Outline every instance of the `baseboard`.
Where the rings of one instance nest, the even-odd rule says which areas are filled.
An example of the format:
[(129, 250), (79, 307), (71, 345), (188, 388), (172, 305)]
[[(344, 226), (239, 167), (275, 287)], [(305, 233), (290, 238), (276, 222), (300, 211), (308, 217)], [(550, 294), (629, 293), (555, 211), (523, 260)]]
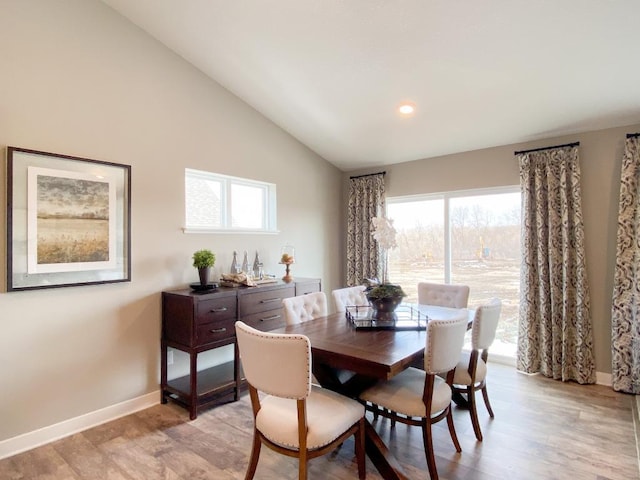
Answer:
[(513, 367), (517, 366), (516, 365), (516, 359), (512, 356), (496, 354), (490, 353), (488, 359), (488, 363), (494, 363), (501, 364)]
[(633, 408), (633, 417), (634, 429), (636, 444), (636, 450), (638, 461), (639, 471), (640, 469), (640, 395), (635, 395), (632, 402)]
[[(516, 367), (516, 360), (514, 357), (510, 356), (494, 354), (490, 353), (489, 358), (489, 363), (496, 363)], [(612, 386), (612, 376), (610, 373), (600, 372), (596, 372), (596, 384), (607, 386)]]
[(596, 384), (608, 386), (612, 386), (612, 374), (608, 373), (600, 372), (596, 372)]
[(6, 458), (85, 430), (158, 404), (160, 397), (159, 391), (155, 391), (136, 398), (113, 405), (52, 425), (8, 439), (0, 441), (0, 459)]

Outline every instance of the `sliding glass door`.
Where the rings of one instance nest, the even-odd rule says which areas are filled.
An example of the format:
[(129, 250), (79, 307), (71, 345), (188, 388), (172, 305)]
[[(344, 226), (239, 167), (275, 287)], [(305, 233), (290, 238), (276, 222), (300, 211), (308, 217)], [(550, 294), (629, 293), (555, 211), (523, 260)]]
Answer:
[(407, 302), (417, 302), (417, 282), (425, 281), (466, 284), (470, 286), (469, 307), (475, 306), (493, 297), (500, 297), (504, 303), (496, 340), (491, 353), (514, 357), (517, 343), (519, 291), (520, 251), (520, 188), (516, 187), (458, 192), (448, 192), (436, 195), (387, 198), (387, 214), (393, 221), (398, 233), (398, 247), (389, 253), (389, 277), (391, 282), (401, 284), (408, 295)]

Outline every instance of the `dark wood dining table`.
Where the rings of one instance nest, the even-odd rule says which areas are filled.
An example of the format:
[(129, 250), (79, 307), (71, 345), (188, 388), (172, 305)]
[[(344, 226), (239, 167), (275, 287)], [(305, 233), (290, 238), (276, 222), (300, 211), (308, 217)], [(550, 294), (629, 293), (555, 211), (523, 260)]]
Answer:
[[(409, 367), (423, 360), (426, 341), (426, 330), (356, 329), (346, 317), (344, 313), (338, 313), (279, 329), (273, 332), (303, 334), (310, 339), (312, 351), (312, 370), (319, 383), (323, 386), (356, 399), (358, 394), (377, 381), (389, 379)], [(367, 454), (384, 479), (399, 480), (408, 478), (397, 460), (393, 456), (372, 425), (366, 420), (366, 450)], [(455, 309), (440, 309), (440, 311), (448, 310), (450, 315), (460, 311)], [(470, 323), (473, 314), (469, 312)]]

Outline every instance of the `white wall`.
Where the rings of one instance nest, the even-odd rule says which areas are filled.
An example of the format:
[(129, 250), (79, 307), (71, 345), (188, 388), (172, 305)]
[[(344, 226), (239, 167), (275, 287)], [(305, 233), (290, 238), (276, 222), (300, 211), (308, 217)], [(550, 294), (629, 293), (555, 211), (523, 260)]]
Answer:
[[(531, 142), (474, 151), (393, 165), (386, 167), (386, 196), (397, 196), (515, 185), (519, 185), (519, 169), (513, 151), (557, 145), (578, 141), (582, 179), (582, 192), (586, 258), (591, 297), (591, 312), (594, 335), (594, 347), (597, 372), (611, 374), (611, 300), (615, 262), (618, 202), (621, 165), (626, 133), (640, 132), (640, 124), (625, 127), (615, 128)], [(344, 174), (346, 184), (348, 176)]]
[[(342, 240), (337, 219), (342, 217), (341, 197), (327, 193), (340, 191), (341, 173), (265, 118), (97, 0), (0, 0), (0, 60), (0, 147), (13, 146), (132, 165), (132, 282), (126, 283), (7, 293), (3, 277), (0, 297), (0, 441), (140, 397), (159, 389), (160, 292), (198, 280), (190, 254), (200, 248), (210, 248), (218, 255), (214, 275), (228, 270), (233, 250), (259, 250), (267, 272), (284, 274), (278, 262), (281, 246), (288, 241), (297, 248), (293, 276), (321, 277), (326, 291), (341, 281), (341, 261), (335, 254)], [(183, 235), (183, 179), (185, 166), (277, 183), (279, 235)], [(0, 195), (5, 196), (6, 174), (3, 170)], [(6, 249), (4, 234), (0, 246)], [(6, 225), (5, 210), (0, 215)]]

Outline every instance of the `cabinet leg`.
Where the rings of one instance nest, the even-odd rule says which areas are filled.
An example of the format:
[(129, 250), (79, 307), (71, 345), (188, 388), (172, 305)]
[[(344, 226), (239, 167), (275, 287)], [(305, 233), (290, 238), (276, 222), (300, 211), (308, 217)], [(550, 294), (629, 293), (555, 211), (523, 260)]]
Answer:
[(161, 404), (165, 404), (168, 402), (165, 387), (166, 389), (167, 383), (167, 378), (168, 374), (167, 369), (167, 346), (163, 339), (161, 342)]
[(193, 420), (197, 418), (198, 401), (197, 382), (197, 353), (191, 353), (190, 356), (190, 406), (189, 410), (190, 414), (190, 419)]
[(234, 344), (234, 401), (238, 401), (240, 394), (240, 383), (241, 379), (240, 370), (240, 363), (239, 350), (237, 340)]

